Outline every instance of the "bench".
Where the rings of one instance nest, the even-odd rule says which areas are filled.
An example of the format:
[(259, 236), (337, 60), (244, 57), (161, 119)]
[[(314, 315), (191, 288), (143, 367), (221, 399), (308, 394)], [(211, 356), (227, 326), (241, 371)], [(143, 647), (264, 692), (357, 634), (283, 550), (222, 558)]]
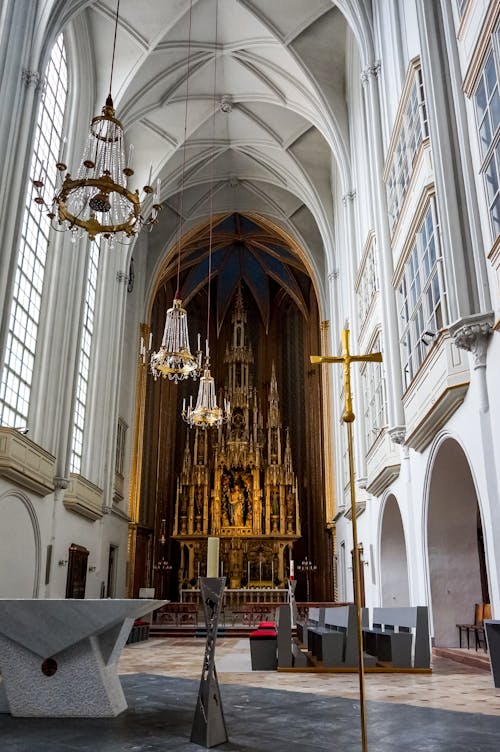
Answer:
[(487, 649), (484, 626), (484, 620), (491, 620), (491, 603), (476, 603), (474, 609), (474, 623), (457, 624), (459, 635), (459, 647), (462, 648), (462, 635), (465, 631), (467, 642), (467, 648), (470, 649), (470, 634), (472, 633), (474, 637), (475, 648), (477, 652), (478, 647), (482, 647), (486, 650)]
[(136, 620), (133, 625), (127, 640), (126, 644), (129, 644), (149, 640), (150, 623), (142, 620)]
[[(352, 605), (325, 608), (320, 621), (317, 626), (308, 627), (307, 637), (308, 641), (308, 649), (314, 657), (328, 667), (355, 667), (358, 663), (356, 608)], [(362, 609), (362, 624), (368, 625), (367, 609)]]
[(308, 639), (308, 635), (309, 629), (322, 628), (324, 627), (324, 614), (325, 610), (324, 607), (309, 607), (307, 614), (307, 619), (303, 622), (298, 622), (296, 626), (298, 640), (309, 648)]
[(375, 657), (379, 662), (390, 663), (396, 668), (430, 668), (430, 639), (427, 607), (413, 607), (373, 608), (372, 628), (363, 628), (364, 648), (365, 652)]

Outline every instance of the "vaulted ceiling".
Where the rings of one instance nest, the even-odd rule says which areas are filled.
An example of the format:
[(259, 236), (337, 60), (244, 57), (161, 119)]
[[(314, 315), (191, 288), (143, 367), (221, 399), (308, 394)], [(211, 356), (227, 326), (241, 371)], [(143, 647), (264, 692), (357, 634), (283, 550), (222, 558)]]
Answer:
[[(154, 180), (162, 179), (160, 223), (149, 238), (148, 282), (153, 290), (165, 268), (165, 255), (175, 248), (177, 236), (207, 223), (210, 215), (262, 216), (283, 230), (304, 250), (305, 267), (317, 286), (324, 283), (329, 265), (325, 256), (334, 253), (333, 196), (348, 174), (348, 116), (345, 98), (346, 41), (350, 32), (344, 16), (332, 0), (184, 0), (150, 1), (121, 0), (112, 95), (118, 117), (123, 121), (128, 142), (133, 143), (137, 185), (145, 184), (150, 163)], [(116, 6), (115, 0), (86, 3), (84, 14), (94, 55), (96, 111), (107, 96)]]

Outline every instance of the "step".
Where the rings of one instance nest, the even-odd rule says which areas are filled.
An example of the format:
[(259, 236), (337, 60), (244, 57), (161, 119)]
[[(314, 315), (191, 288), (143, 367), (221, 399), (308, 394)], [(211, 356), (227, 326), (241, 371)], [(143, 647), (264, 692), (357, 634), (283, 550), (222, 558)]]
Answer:
[(491, 670), (489, 657), (488, 653), (476, 651), (471, 651), (464, 648), (451, 648), (433, 647), (433, 654), (459, 663), (484, 670), (489, 672)]

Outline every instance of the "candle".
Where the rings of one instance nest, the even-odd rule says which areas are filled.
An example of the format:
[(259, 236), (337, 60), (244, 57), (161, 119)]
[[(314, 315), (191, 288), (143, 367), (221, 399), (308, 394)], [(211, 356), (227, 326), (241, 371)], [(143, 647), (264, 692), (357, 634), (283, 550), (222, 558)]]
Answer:
[(220, 576), (222, 577), (224, 573), (224, 569), (223, 560), (221, 560), (220, 565)]
[(67, 143), (67, 137), (64, 137), (62, 141), (60, 162), (64, 164), (65, 164), (66, 153)]
[(294, 561), (292, 560), (290, 560), (290, 580), (294, 581)]
[(151, 331), (149, 334), (149, 342), (148, 349), (150, 352), (152, 345), (152, 338), (153, 336)]
[(197, 350), (199, 351), (201, 350), (200, 333), (198, 333), (197, 338)]
[(152, 172), (153, 166), (151, 162), (150, 168), (148, 180), (147, 185), (150, 186), (151, 186), (152, 176)]
[(129, 148), (128, 161), (127, 167), (130, 168), (132, 167), (132, 160), (134, 148), (133, 144), (130, 144)]
[(200, 561), (198, 561), (198, 566), (197, 564), (198, 570), (198, 577), (200, 577)]
[(219, 569), (219, 537), (208, 537), (207, 562), (207, 577), (217, 577)]

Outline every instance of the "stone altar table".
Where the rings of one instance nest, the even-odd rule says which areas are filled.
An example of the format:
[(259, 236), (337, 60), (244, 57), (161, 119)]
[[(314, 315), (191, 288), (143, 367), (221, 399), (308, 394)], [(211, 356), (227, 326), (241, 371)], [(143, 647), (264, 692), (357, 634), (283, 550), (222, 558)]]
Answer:
[(168, 602), (160, 600), (110, 599), (0, 600), (0, 670), (3, 681), (0, 685), (0, 711), (23, 717), (114, 717), (124, 711), (127, 705), (116, 669), (119, 657), (135, 619), (156, 609)]

